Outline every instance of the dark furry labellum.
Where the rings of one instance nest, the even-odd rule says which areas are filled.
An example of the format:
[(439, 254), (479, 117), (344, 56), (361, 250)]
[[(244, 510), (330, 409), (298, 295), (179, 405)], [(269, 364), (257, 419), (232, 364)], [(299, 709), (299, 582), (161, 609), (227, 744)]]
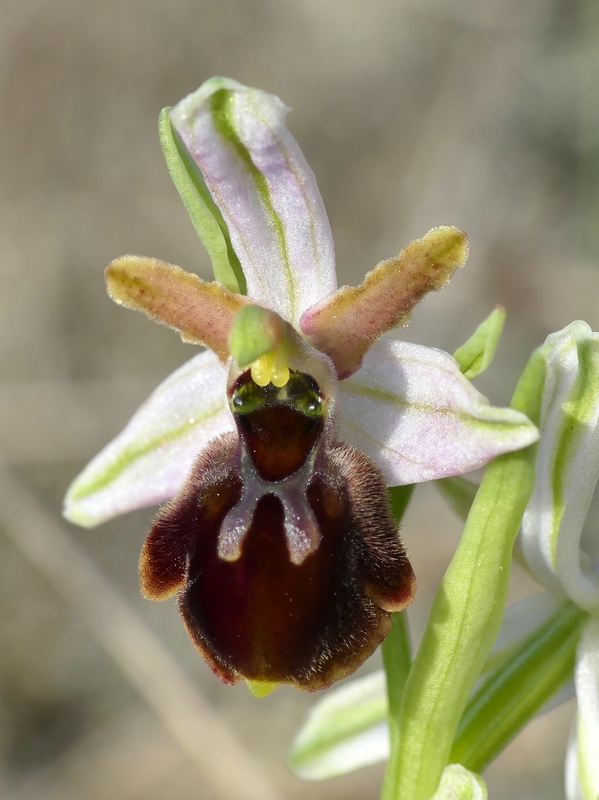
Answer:
[(414, 597), (415, 579), (390, 511), (385, 484), (377, 468), (360, 452), (336, 441), (326, 399), (311, 376), (293, 371), (285, 387), (257, 387), (247, 371), (240, 376), (228, 392), (238, 432), (216, 437), (201, 453), (179, 495), (161, 509), (144, 545), (140, 562), (142, 592), (150, 599), (163, 599), (179, 591), (180, 610), (192, 640), (217, 675), (227, 684), (241, 680), (290, 683), (308, 691), (324, 688), (355, 670), (383, 640), (390, 626), (390, 612), (404, 608)]

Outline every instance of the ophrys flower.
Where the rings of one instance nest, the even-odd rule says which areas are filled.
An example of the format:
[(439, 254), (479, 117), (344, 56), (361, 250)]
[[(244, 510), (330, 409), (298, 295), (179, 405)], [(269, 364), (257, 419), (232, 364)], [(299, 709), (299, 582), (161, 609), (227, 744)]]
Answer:
[(387, 338), (382, 334), (408, 319), (412, 306), (429, 290), (440, 288), (467, 258), (466, 236), (456, 228), (437, 227), (373, 270), (360, 287), (336, 289), (332, 236), (314, 177), (284, 123), (286, 108), (274, 97), (222, 78), (210, 80), (161, 119), (170, 167), (221, 282), (209, 283), (162, 262), (133, 256), (117, 260), (106, 271), (112, 298), (179, 330), (184, 339), (210, 348), (187, 363), (159, 388), (114, 441), (94, 459), (69, 490), (64, 511), (70, 520), (89, 526), (134, 508), (174, 498), (159, 514), (141, 555), (142, 588), (149, 597), (162, 598), (179, 591), (182, 613), (194, 642), (224, 681), (290, 682), (307, 689), (321, 688), (355, 669), (387, 634), (391, 612), (407, 605), (414, 591), (412, 571), (390, 514), (384, 486), (418, 482), (475, 469), (496, 455), (534, 442), (538, 432), (522, 414), (492, 407), (461, 374), (455, 361), (444, 352)]

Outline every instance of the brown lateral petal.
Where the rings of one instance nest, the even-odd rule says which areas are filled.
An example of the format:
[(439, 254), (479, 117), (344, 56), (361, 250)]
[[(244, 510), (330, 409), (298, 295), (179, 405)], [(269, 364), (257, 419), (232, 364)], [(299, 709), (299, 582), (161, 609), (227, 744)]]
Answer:
[(300, 328), (314, 346), (331, 357), (340, 379), (348, 377), (359, 369), (364, 355), (372, 343), (385, 332), (399, 325), (407, 324), (412, 308), (429, 291), (438, 289), (447, 283), (455, 271), (465, 263), (468, 253), (466, 233), (452, 227), (442, 226), (432, 229), (421, 238), (411, 242), (394, 258), (380, 262), (359, 287), (342, 287), (305, 311), (300, 321)]
[[(214, 671), (224, 682), (233, 683), (240, 679), (292, 684), (309, 691), (324, 688), (355, 670), (383, 640), (390, 626), (390, 613), (378, 605), (378, 596), (393, 609), (405, 604), (411, 596), (411, 571), (388, 509), (384, 487), (380, 488), (378, 473), (366, 458), (342, 445), (322, 449), (306, 496), (323, 536), (318, 547), (299, 564), (292, 563), (287, 546), (281, 500), (269, 493), (260, 498), (238, 559), (229, 562), (218, 557), (218, 532), (225, 516), (241, 497), (240, 450), (228, 436), (221, 441), (209, 446), (197, 462), (181, 494), (161, 512), (149, 537), (154, 551), (160, 551), (159, 541), (170, 542), (178, 533), (187, 553), (186, 585), (180, 594), (180, 609), (191, 638)], [(353, 508), (352, 497), (367, 504), (363, 509)], [(360, 484), (360, 489), (348, 488), (347, 478)], [(374, 471), (372, 479), (356, 473), (363, 470)]]
[(200, 278), (177, 267), (155, 259), (135, 256), (125, 256), (112, 262), (104, 272), (110, 297), (116, 302), (129, 308), (142, 311), (151, 318), (177, 330), (185, 342), (205, 345), (215, 352), (224, 364), (229, 355), (228, 336), (234, 316), (241, 307), (249, 302), (248, 298), (233, 293), (218, 282), (204, 282)]

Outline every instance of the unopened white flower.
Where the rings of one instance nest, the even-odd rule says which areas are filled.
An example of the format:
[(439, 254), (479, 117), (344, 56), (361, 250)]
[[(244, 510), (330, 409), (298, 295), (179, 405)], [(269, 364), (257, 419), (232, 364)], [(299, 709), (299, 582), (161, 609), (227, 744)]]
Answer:
[(537, 475), (535, 487), (523, 520), (521, 540), (523, 555), (534, 577), (557, 596), (565, 596), (592, 615), (584, 630), (578, 647), (575, 681), (578, 710), (567, 758), (567, 792), (569, 800), (597, 800), (599, 790), (599, 536), (596, 528), (583, 528), (599, 474), (599, 336), (585, 322), (577, 321), (547, 338), (544, 349), (547, 368), (540, 422), (541, 435), (536, 464)]
[(535, 487), (523, 520), (522, 531), (522, 548), (526, 562), (534, 576), (545, 587), (561, 590), (576, 604), (589, 611), (599, 610), (599, 536), (583, 536), (583, 527), (599, 474), (599, 334), (593, 333), (586, 323), (577, 320), (562, 330), (549, 336), (544, 346), (547, 368), (540, 423), (542, 434), (538, 447)]

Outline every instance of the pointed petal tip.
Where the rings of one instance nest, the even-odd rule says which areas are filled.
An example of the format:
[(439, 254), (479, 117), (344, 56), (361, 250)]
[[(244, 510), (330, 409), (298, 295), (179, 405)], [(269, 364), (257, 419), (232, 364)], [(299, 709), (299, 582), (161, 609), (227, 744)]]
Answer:
[(62, 515), (66, 521), (81, 528), (92, 529), (109, 520), (115, 515), (100, 507), (94, 507), (93, 498), (91, 505), (88, 499), (92, 498), (97, 487), (96, 482), (97, 475), (93, 475), (93, 469), (90, 469), (96, 459), (93, 459), (75, 478), (69, 486), (63, 500)]
[(498, 304), (491, 313), (477, 328), (473, 335), (460, 347), (454, 353), (454, 357), (458, 363), (463, 374), (470, 380), (474, 379), (484, 372), (490, 365), (492, 361), (503, 330), (507, 310)]

